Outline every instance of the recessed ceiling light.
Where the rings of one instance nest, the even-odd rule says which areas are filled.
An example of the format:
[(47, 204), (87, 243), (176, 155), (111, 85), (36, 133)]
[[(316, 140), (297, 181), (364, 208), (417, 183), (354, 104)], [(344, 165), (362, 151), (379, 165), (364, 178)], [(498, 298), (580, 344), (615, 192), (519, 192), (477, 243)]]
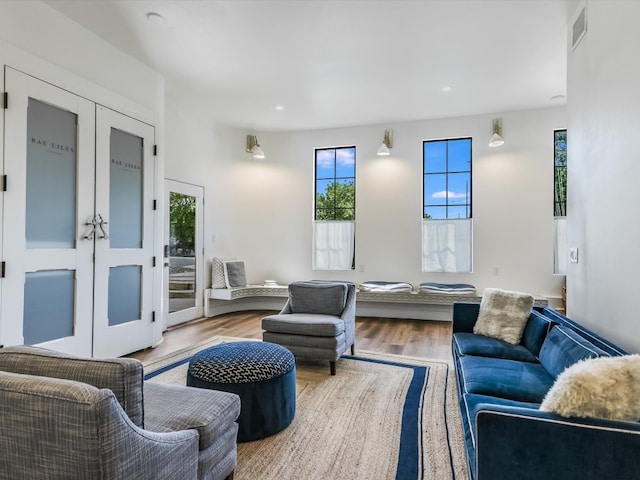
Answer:
[(158, 25), (164, 23), (164, 18), (161, 14), (154, 12), (148, 12), (146, 15), (148, 21), (154, 24)]
[(445, 86), (442, 88), (442, 92), (444, 93), (448, 93), (452, 91), (452, 87), (450, 86)]
[(276, 105), (275, 110), (280, 112), (284, 110), (284, 106), (279, 104), (280, 105)]

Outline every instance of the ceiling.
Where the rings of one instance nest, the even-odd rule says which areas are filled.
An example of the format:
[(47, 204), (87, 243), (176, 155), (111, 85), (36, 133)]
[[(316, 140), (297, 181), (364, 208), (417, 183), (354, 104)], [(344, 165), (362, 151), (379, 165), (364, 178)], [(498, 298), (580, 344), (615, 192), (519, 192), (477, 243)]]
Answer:
[[(83, 0), (44, 0), (49, 5), (164, 75), (167, 94), (174, 101), (193, 99), (210, 110), (213, 119), (242, 128), (267, 131), (317, 129), (491, 113), (563, 105), (566, 92), (566, 63), (567, 25), (571, 16), (574, 0)], [(162, 15), (164, 22), (153, 22), (147, 18), (149, 11)]]

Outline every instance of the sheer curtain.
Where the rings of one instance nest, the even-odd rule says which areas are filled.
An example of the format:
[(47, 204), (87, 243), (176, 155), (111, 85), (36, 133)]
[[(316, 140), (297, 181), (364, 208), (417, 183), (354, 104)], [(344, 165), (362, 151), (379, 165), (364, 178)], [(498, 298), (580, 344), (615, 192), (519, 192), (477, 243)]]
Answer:
[(423, 239), (422, 268), (423, 272), (436, 272), (467, 273), (472, 272), (472, 219), (449, 219), (443, 220), (423, 219), (422, 235)]
[(355, 221), (314, 221), (314, 230), (313, 268), (320, 270), (349, 270), (353, 268), (354, 262), (354, 245)]
[(554, 217), (554, 274), (566, 274), (567, 270), (568, 253), (566, 217)]

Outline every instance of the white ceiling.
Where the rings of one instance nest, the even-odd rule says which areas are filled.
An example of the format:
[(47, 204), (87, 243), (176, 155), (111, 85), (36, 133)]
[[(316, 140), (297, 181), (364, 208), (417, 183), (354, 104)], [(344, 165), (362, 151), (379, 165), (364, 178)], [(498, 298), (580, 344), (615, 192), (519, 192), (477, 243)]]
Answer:
[[(213, 118), (233, 126), (258, 130), (298, 130), (385, 123), (519, 110), (561, 105), (565, 102), (551, 97), (566, 94), (566, 62), (567, 26), (575, 2), (571, 0), (88, 0), (45, 0), (48, 4), (126, 52), (159, 71), (166, 78), (167, 92), (179, 101), (181, 95), (197, 95), (201, 104), (209, 107)], [(147, 12), (161, 13), (165, 21), (159, 24), (148, 21)]]

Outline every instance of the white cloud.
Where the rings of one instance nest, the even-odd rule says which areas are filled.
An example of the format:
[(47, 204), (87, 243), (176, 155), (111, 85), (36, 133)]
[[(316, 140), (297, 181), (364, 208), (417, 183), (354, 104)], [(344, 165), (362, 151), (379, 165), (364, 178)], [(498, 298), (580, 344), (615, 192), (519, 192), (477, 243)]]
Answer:
[(436, 192), (431, 196), (434, 198), (447, 198), (451, 199), (462, 198), (466, 198), (468, 194), (464, 193), (459, 193), (448, 191), (439, 191), (441, 192)]

